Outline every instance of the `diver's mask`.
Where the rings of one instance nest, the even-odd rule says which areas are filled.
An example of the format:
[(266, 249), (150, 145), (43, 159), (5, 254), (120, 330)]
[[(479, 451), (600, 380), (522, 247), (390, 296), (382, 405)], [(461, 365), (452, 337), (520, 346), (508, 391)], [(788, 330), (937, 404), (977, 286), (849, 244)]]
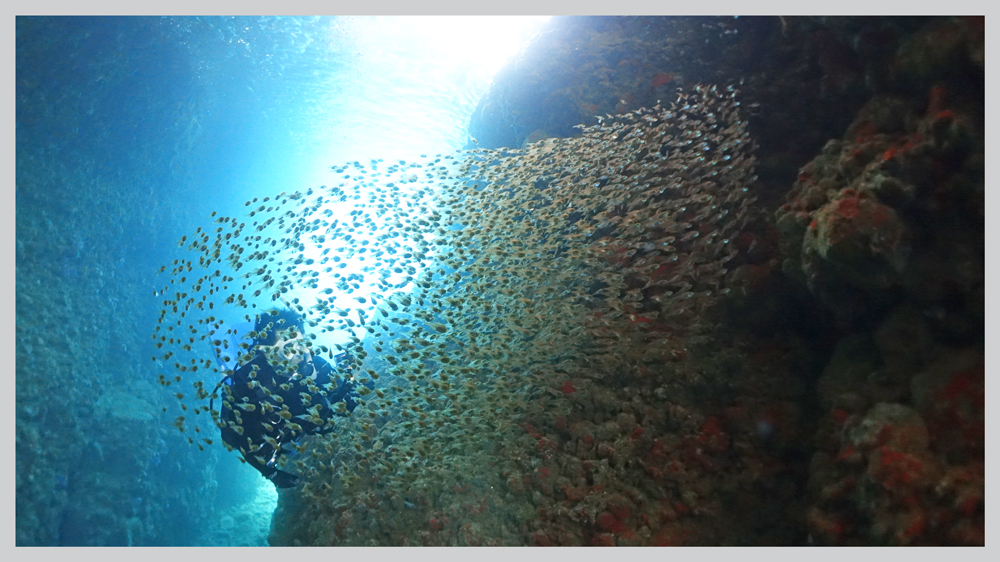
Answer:
[(308, 362), (312, 359), (312, 353), (310, 349), (306, 344), (303, 334), (296, 334), (295, 336), (276, 340), (278, 341), (269, 348), (282, 358), (289, 361), (292, 365), (296, 365), (303, 361)]

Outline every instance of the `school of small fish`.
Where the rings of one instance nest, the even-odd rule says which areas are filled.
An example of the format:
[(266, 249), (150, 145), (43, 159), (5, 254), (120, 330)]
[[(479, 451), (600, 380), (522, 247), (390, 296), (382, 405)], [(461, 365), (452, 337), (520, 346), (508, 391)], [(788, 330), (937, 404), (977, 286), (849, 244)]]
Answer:
[[(298, 455), (288, 462), (303, 478), (305, 494), (317, 497), (380, 485), (396, 491), (447, 482), (518, 438), (518, 417), (558, 402), (565, 381), (603, 378), (642, 362), (674, 328), (696, 321), (700, 312), (723, 295), (727, 263), (738, 254), (733, 240), (747, 219), (754, 173), (753, 147), (734, 89), (699, 86), (651, 109), (597, 117), (595, 126), (581, 126), (577, 137), (541, 140), (522, 149), (474, 150), (407, 161), (354, 163), (334, 167), (332, 185), (248, 201), (238, 213), (212, 213), (214, 222), (179, 241), (188, 254), (163, 267), (162, 310), (153, 334), (160, 384), (193, 387), (193, 395), (175, 392), (182, 411), (173, 424), (201, 449), (213, 443), (208, 427), (222, 423), (219, 410), (208, 407), (216, 384), (224, 375), (212, 352), (227, 361), (253, 357), (246, 343), (231, 348), (226, 337), (234, 322), (246, 322), (276, 306), (290, 306), (304, 315), (310, 351), (329, 360), (339, 351), (349, 351), (353, 362), (336, 368), (374, 386), (360, 389), (360, 405), (350, 416), (333, 418), (335, 432), (300, 440)], [(291, 383), (310, 395), (327, 391), (305, 378)], [(270, 363), (290, 375), (297, 367), (275, 354)], [(349, 334), (344, 342), (330, 343), (327, 334)]]

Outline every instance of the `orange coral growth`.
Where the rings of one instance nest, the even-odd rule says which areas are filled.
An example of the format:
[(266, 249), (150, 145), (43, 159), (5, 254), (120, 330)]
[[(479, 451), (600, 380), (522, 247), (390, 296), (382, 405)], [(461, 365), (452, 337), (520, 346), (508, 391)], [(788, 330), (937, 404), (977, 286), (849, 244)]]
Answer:
[(857, 197), (847, 197), (838, 201), (837, 212), (842, 216), (848, 218), (856, 218), (860, 212), (860, 199)]
[(912, 455), (888, 448), (883, 446), (879, 448), (873, 458), (869, 470), (870, 475), (883, 486), (888, 489), (896, 488), (902, 485), (908, 485), (914, 482), (922, 474), (923, 468), (922, 463)]
[(659, 87), (669, 83), (674, 80), (675, 75), (672, 73), (660, 73), (653, 78), (651, 82), (653, 88)]
[(935, 115), (945, 110), (946, 96), (946, 91), (943, 85), (936, 85), (930, 89), (927, 112), (928, 115)]

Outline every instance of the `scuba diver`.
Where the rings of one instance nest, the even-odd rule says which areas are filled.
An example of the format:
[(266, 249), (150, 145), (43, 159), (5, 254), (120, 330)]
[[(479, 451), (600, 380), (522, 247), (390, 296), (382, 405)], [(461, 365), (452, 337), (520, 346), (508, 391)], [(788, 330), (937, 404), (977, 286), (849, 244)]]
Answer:
[[(216, 355), (227, 374), (215, 389), (223, 388), (221, 412), (215, 421), (221, 430), (222, 439), (228, 448), (239, 450), (243, 459), (279, 488), (288, 488), (297, 485), (298, 477), (275, 466), (279, 458), (290, 451), (285, 448), (304, 436), (326, 434), (334, 429), (333, 416), (346, 416), (357, 407), (354, 378), (348, 372), (346, 377), (338, 377), (335, 368), (322, 358), (312, 353), (305, 340), (303, 318), (293, 310), (283, 309), (259, 315), (253, 324), (245, 323), (242, 328), (254, 328), (231, 338), (225, 344), (228, 349), (247, 349), (242, 359), (253, 357), (243, 362), (220, 356), (221, 349), (216, 347)], [(344, 353), (334, 357), (337, 364), (351, 364), (350, 356)]]

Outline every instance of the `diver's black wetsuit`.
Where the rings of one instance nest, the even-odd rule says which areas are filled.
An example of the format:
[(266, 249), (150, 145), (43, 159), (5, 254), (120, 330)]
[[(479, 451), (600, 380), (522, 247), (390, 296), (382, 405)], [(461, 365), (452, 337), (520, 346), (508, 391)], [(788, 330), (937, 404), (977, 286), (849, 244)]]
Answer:
[[(337, 402), (343, 401), (349, 413), (356, 408), (354, 382), (342, 380), (334, 374), (334, 369), (328, 362), (317, 356), (300, 365), (292, 380), (275, 372), (262, 353), (257, 353), (253, 360), (237, 368), (227, 381), (229, 391), (222, 394), (221, 420), (223, 425), (221, 432), (223, 441), (240, 451), (245, 460), (280, 488), (294, 486), (299, 478), (275, 467), (276, 460), (287, 451), (285, 446), (308, 434), (323, 434), (333, 430), (332, 416), (348, 415), (334, 410)], [(304, 382), (305, 378), (313, 378), (312, 383), (327, 394), (312, 392)], [(310, 421), (310, 408), (323, 420), (322, 425)], [(272, 396), (265, 395), (261, 388), (267, 388)], [(254, 379), (259, 385), (254, 388), (249, 385)], [(291, 385), (287, 390), (280, 387), (283, 383)], [(256, 366), (256, 377), (249, 377)], [(313, 408), (317, 405), (322, 405), (318, 412)], [(301, 393), (305, 393), (311, 398), (305, 399)], [(280, 403), (274, 396), (281, 396)]]

